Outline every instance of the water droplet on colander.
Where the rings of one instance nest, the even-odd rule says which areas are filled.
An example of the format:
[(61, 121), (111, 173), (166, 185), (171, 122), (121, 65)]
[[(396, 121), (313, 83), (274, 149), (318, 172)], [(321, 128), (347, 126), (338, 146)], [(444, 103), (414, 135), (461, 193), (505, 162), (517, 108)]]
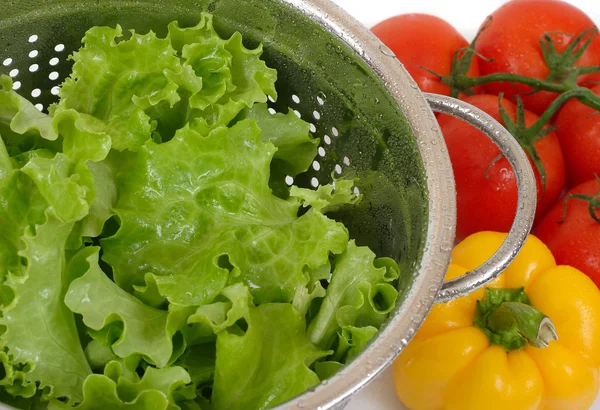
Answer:
[(375, 98), (375, 104), (378, 105), (380, 104), (380, 102), (379, 98)]
[(401, 344), (404, 348), (407, 344), (408, 346), (408, 340), (404, 338), (402, 339), (401, 340)]
[(395, 53), (388, 47), (384, 44), (381, 44), (380, 47), (379, 46), (381, 52), (385, 55), (391, 57), (396, 57)]

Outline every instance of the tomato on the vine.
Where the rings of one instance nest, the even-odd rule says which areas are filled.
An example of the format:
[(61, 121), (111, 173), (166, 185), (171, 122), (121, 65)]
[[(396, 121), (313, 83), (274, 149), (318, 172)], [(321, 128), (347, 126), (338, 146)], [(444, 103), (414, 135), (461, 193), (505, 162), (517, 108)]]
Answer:
[[(437, 17), (425, 14), (405, 14), (396, 16), (381, 22), (371, 29), (374, 34), (393, 51), (419, 86), (422, 91), (441, 94), (450, 95), (450, 88), (431, 72), (444, 76), (450, 73), (455, 53), (469, 45), (467, 41), (455, 28), (445, 21)], [(479, 76), (479, 70), (476, 59), (472, 60), (468, 74), (475, 77)]]
[[(440, 115), (438, 120), (445, 139), (455, 175), (457, 195), (457, 239), (461, 240), (473, 233), (486, 230), (508, 232), (515, 216), (517, 204), (517, 193), (516, 176), (507, 159), (503, 157), (499, 158), (500, 151), (486, 135), (462, 121), (446, 115)], [(535, 142), (533, 147), (538, 154), (545, 170), (546, 184), (544, 192), (541, 180), (541, 175), (535, 166), (539, 201), (536, 216), (537, 222), (555, 202), (562, 192), (565, 182), (565, 165), (558, 138), (553, 131)], [(498, 95), (476, 95), (465, 98), (465, 101), (483, 110), (501, 123)], [(501, 103), (508, 115), (514, 120), (516, 116), (517, 106), (504, 98)], [(525, 123), (529, 128), (539, 117), (525, 109), (524, 114)]]
[[(557, 128), (556, 132), (560, 140), (567, 167), (567, 179), (570, 186), (574, 186), (594, 178), (594, 174), (600, 175), (600, 114), (595, 109), (585, 105), (574, 99), (566, 103), (558, 113), (555, 123)], [(600, 96), (600, 85), (591, 89), (594, 93)]]
[[(487, 60), (479, 59), (480, 74), (508, 73), (543, 79), (548, 77), (550, 70), (544, 58), (540, 42), (545, 33), (549, 33), (557, 52), (563, 52), (573, 40), (585, 30), (594, 28), (594, 22), (583, 12), (574, 6), (562, 1), (548, 0), (519, 0), (508, 2), (495, 11), (477, 41), (475, 48), (478, 53)], [(520, 95), (527, 109), (541, 115), (558, 95), (550, 92), (531, 93), (532, 89), (528, 86), (505, 82), (497, 82), (484, 85), (485, 91), (494, 94), (504, 93), (505, 97), (512, 100), (515, 95)], [(591, 42), (583, 54), (576, 62), (575, 66), (600, 66), (600, 34), (591, 30), (588, 37), (592, 36)], [(583, 84), (590, 80), (589, 74), (578, 77), (578, 83)]]
[(600, 180), (593, 179), (577, 186), (569, 192), (563, 201), (559, 201), (542, 221), (535, 234), (549, 247), (555, 257), (558, 264), (563, 264), (572, 266), (587, 274), (600, 287), (600, 199), (596, 199), (596, 203), (591, 202), (600, 195)]

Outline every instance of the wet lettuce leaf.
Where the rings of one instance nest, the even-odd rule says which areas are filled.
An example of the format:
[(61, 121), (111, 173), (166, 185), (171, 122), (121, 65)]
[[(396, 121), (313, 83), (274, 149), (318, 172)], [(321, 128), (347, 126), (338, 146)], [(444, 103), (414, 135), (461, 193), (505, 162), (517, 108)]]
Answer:
[(262, 60), (262, 45), (250, 47), (239, 32), (223, 39), (216, 31), (210, 14), (201, 14), (199, 24), (187, 28), (171, 22), (164, 38), (152, 33), (123, 32), (121, 27), (93, 27), (83, 36), (81, 49), (72, 55), (73, 71), (60, 88), (59, 100), (44, 113), (14, 91), (11, 78), (0, 76), (0, 402), (26, 409), (254, 410), (274, 407), (319, 383), (357, 356), (377, 332), (396, 302), (397, 264), (354, 244), (345, 226), (330, 216), (336, 211), (356, 206), (362, 198), (351, 180), (337, 179), (314, 190), (285, 184), (284, 178), (308, 171), (316, 157), (319, 140), (311, 135), (309, 124), (291, 112), (275, 113), (268, 103), (277, 99), (277, 73)]

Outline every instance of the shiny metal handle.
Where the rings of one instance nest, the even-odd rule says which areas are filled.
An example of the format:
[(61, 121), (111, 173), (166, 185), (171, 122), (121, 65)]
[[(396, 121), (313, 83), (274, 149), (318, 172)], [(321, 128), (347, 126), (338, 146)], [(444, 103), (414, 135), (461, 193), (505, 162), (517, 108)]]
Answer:
[(483, 132), (498, 146), (515, 171), (518, 189), (518, 200), (516, 216), (510, 231), (501, 246), (484, 264), (460, 277), (444, 283), (438, 296), (436, 302), (445, 302), (465, 295), (486, 285), (502, 273), (514, 259), (522, 248), (532, 227), (536, 209), (537, 197), (535, 176), (527, 156), (519, 144), (506, 129), (488, 114), (477, 108), (459, 100), (441, 95), (424, 93), (425, 96), (433, 111), (450, 115), (456, 118), (467, 122)]

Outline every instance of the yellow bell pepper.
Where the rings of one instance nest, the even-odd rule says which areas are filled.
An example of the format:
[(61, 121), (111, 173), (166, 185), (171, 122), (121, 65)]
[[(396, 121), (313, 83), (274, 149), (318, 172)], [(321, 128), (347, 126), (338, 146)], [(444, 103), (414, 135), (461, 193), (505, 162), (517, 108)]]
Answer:
[[(411, 410), (570, 410), (589, 409), (597, 397), (600, 385), (600, 292), (591, 280), (581, 272), (569, 266), (557, 266), (549, 249), (536, 237), (530, 235), (522, 251), (506, 271), (486, 288), (450, 302), (436, 305), (411, 342), (393, 365), (396, 391), (402, 402)], [(446, 280), (458, 277), (482, 264), (498, 249), (507, 234), (491, 232), (480, 232), (469, 237), (455, 247)]]

